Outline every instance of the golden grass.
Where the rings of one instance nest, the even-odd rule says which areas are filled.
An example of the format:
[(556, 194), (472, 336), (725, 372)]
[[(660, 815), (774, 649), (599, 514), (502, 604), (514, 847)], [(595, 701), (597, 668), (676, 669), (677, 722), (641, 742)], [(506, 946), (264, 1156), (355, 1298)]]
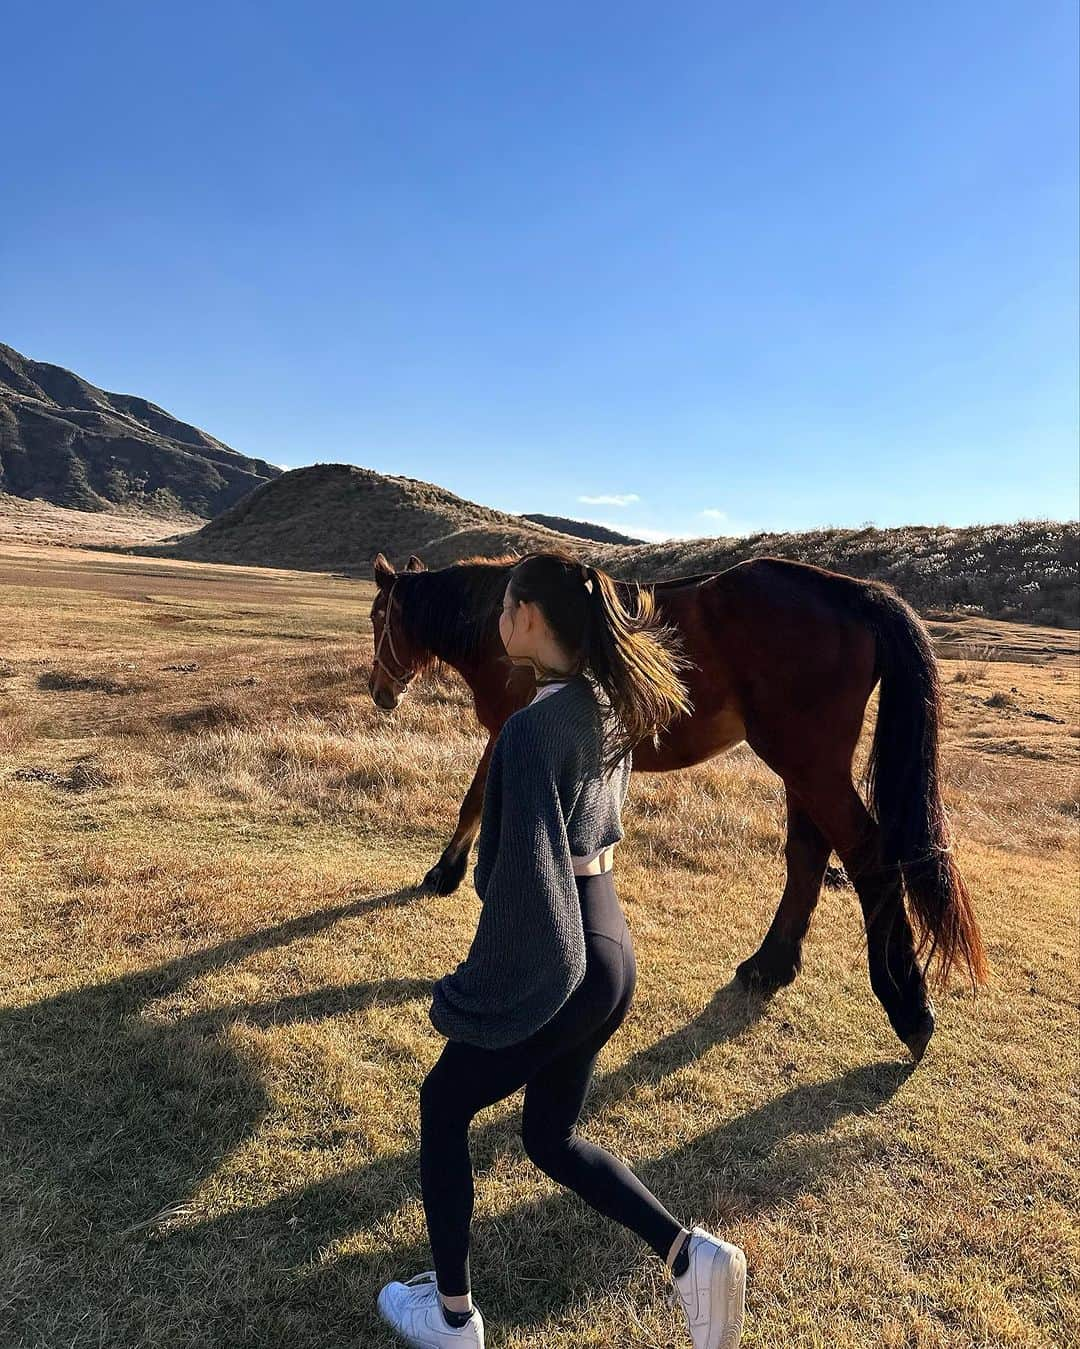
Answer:
[(151, 543), (199, 528), (205, 523), (204, 519), (180, 508), (169, 515), (155, 515), (137, 507), (122, 507), (100, 512), (59, 507), (43, 499), (27, 499), (0, 491), (0, 539), (7, 543), (68, 547), (74, 544), (85, 547), (110, 547)]
[[(378, 1286), (430, 1266), (417, 1172), (417, 1089), (443, 1043), (426, 1019), (430, 983), (465, 955), (479, 908), (470, 884), (442, 899), (412, 889), (440, 853), (484, 742), (456, 676), (428, 679), (388, 718), (367, 698), (370, 587), (327, 577), (49, 552), (0, 548), (6, 645), (0, 679), (2, 889), (0, 906), (0, 1344), (16, 1346), (386, 1346), (393, 1343), (373, 1310)], [(947, 795), (990, 952), (992, 983), (975, 1001), (959, 987), (939, 1000), (939, 1030), (923, 1063), (912, 1072), (868, 988), (856, 900), (848, 889), (823, 893), (798, 982), (763, 1004), (728, 985), (734, 966), (760, 942), (783, 884), (783, 799), (778, 780), (745, 748), (684, 773), (634, 777), (616, 873), (639, 961), (638, 993), (627, 1022), (602, 1054), (583, 1129), (624, 1156), (677, 1214), (722, 1230), (748, 1250), (750, 1349), (1080, 1344), (1076, 1146), (1077, 830), (1080, 818), (1077, 670), (1058, 654), (1051, 665), (987, 659), (957, 682), (945, 660)], [(472, 1134), (478, 1188), (473, 1250), (475, 1291), (498, 1349), (675, 1349), (686, 1342), (653, 1256), (536, 1171), (520, 1148), (517, 1096), (479, 1115)]]

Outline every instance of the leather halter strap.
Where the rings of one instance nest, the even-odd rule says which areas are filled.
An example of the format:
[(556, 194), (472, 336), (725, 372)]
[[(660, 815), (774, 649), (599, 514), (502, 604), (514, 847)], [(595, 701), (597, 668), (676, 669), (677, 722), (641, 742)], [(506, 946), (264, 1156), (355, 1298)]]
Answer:
[(399, 668), (404, 668), (404, 663), (396, 653), (391, 632), (391, 615), (394, 590), (400, 578), (394, 577), (387, 600), (382, 631), (374, 654), (373, 665), (382, 668), (391, 681), (405, 690), (417, 673), (413, 671), (406, 677), (394, 673), (382, 658), (381, 650), (385, 640), (391, 656)]

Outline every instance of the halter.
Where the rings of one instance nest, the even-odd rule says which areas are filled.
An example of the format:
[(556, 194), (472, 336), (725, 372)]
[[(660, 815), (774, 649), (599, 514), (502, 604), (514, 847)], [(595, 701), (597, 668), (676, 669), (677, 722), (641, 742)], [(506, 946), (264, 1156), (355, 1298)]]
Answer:
[(383, 640), (387, 642), (392, 657), (399, 666), (404, 666), (394, 647), (390, 626), (390, 622), (394, 589), (400, 577), (395, 577), (388, 595), (384, 619), (383, 630), (375, 651), (372, 666), (381, 667), (391, 681), (401, 686), (403, 692), (415, 676), (415, 670), (406, 678), (393, 673), (380, 656)]

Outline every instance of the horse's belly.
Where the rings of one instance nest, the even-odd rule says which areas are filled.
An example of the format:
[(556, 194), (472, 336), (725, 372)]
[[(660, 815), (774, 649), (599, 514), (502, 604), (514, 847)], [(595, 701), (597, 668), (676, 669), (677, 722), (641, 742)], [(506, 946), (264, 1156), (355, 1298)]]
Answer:
[(726, 706), (706, 718), (699, 714), (677, 724), (668, 742), (664, 756), (666, 767), (688, 767), (727, 751), (745, 739), (746, 729), (742, 718), (734, 707)]
[(725, 708), (714, 718), (710, 718), (707, 724), (706, 737), (711, 747), (711, 754), (722, 753), (745, 740), (746, 728), (742, 718), (734, 708)]

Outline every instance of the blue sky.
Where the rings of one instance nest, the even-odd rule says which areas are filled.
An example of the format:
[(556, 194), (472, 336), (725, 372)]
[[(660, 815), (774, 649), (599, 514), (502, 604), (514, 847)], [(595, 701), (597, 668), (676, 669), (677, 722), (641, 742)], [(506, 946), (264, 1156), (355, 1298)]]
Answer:
[(1078, 515), (1077, 8), (1073, 0), (730, 4), (246, 3), (147, 4), (13, 6), (5, 15), (6, 201), (0, 217), (0, 340), (117, 391), (140, 393), (246, 452), (286, 465), (343, 461), (435, 482), (486, 505), (599, 520), (648, 538), (836, 525), (941, 523)]

